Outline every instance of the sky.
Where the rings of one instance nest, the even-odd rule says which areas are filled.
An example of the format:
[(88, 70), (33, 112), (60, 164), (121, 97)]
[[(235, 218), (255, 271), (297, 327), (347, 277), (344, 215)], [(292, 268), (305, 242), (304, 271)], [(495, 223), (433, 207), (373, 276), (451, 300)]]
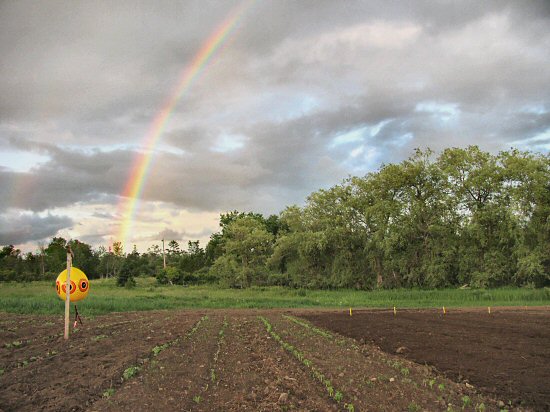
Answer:
[[(441, 149), (475, 145), (494, 154), (512, 147), (547, 154), (550, 149), (550, 1), (444, 1), (340, 0), (152, 1), (42, 1), (0, 1), (0, 245), (13, 244), (25, 251), (35, 251), (54, 236), (83, 241), (97, 247), (123, 241), (126, 252), (136, 245), (141, 252), (164, 239), (178, 241), (185, 249), (186, 241), (199, 239), (204, 247), (211, 233), (218, 231), (219, 214), (233, 210), (277, 214), (290, 204), (303, 204), (309, 193), (338, 184), (346, 177), (375, 171), (384, 163), (399, 162), (410, 156), (415, 148)], [(125, 195), (140, 159), (148, 159), (135, 197)], [(193, 65), (209, 45), (209, 39), (218, 41), (201, 67)], [(182, 76), (195, 66), (197, 70), (182, 90)], [(165, 114), (163, 126), (155, 129), (155, 120)]]

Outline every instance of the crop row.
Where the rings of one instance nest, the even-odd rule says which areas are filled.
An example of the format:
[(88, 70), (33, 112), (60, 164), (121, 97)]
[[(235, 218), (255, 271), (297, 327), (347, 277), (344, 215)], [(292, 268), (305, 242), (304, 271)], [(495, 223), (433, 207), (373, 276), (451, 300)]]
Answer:
[(325, 337), (331, 339), (333, 339), (333, 335), (326, 331), (318, 328), (310, 324), (292, 316), (287, 315), (283, 315), (283, 317), (299, 325), (312, 331), (317, 334)]
[[(409, 378), (410, 373), (410, 369), (401, 362), (397, 360), (393, 360), (385, 357), (381, 357), (380, 360), (398, 372), (402, 375), (402, 382), (408, 384), (418, 387), (418, 384)], [(299, 319), (284, 314), (283, 317), (321, 336), (335, 342), (340, 345), (346, 340), (336, 340), (334, 336), (327, 332)], [(447, 411), (452, 412), (454, 409), (450, 399), (446, 395), (445, 389), (445, 384), (441, 383), (436, 386), (438, 394), (436, 395), (439, 400), (445, 400), (448, 406)], [(472, 401), (470, 397), (465, 395), (460, 398), (462, 405), (462, 410), (472, 406)], [(432, 378), (430, 379), (424, 379), (422, 382), (424, 387), (433, 388), (437, 378)], [(486, 408), (484, 402), (474, 404), (474, 410), (477, 412), (483, 412)], [(409, 410), (418, 410), (413, 401), (409, 406)], [(351, 344), (352, 348), (360, 351), (360, 348), (356, 344)]]
[[(344, 399), (344, 395), (342, 391), (334, 388), (331, 381), (316, 367), (313, 365), (312, 361), (306, 358), (303, 353), (298, 350), (297, 348), (285, 341), (274, 331), (272, 326), (265, 317), (260, 316), (258, 317), (264, 324), (267, 331), (284, 349), (290, 353), (307, 368), (311, 371), (312, 376), (318, 381), (324, 385), (330, 398), (339, 403)], [(344, 403), (344, 407), (350, 412), (354, 412), (355, 409), (352, 403)]]
[(225, 330), (228, 325), (228, 323), (225, 316), (224, 316), (224, 320), (221, 328), (218, 334), (218, 339), (216, 351), (215, 351), (213, 359), (213, 363), (212, 367), (210, 371), (211, 375), (211, 381), (214, 383), (216, 380), (215, 367), (217, 363), (222, 346), (224, 344), (225, 340)]
[[(168, 348), (176, 344), (182, 340), (182, 338), (177, 338), (160, 345), (158, 345), (152, 348), (150, 356), (155, 357)], [(142, 367), (137, 365), (132, 365), (124, 370), (122, 374), (121, 383), (130, 379), (136, 375), (140, 371)], [(195, 324), (191, 330), (184, 335), (183, 339), (187, 339), (196, 333), (202, 323), (208, 320), (208, 316), (206, 315), (200, 318)], [(115, 393), (115, 389), (112, 386), (103, 392), (103, 397), (110, 397)]]

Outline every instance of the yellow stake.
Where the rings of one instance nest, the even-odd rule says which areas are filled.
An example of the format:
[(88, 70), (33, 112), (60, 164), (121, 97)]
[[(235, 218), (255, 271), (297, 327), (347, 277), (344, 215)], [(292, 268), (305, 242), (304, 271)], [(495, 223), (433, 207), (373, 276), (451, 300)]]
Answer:
[(349, 310), (350, 316), (352, 316), (352, 310), (351, 306)]
[(444, 306), (443, 307), (443, 314), (445, 315), (446, 314), (446, 310)]
[(490, 315), (491, 311), (491, 309), (489, 306), (488, 308), (488, 312)]
[(396, 314), (396, 309), (395, 305), (393, 309), (394, 315), (395, 317)]

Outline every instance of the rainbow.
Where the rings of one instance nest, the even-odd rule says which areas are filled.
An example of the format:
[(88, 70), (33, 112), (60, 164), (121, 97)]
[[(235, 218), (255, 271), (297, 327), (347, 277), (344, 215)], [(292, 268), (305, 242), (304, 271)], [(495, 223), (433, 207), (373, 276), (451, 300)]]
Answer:
[(142, 191), (148, 175), (154, 151), (173, 111), (181, 98), (189, 89), (207, 65), (216, 51), (220, 48), (246, 12), (256, 0), (245, 0), (231, 11), (219, 27), (211, 34), (191, 61), (182, 72), (180, 79), (174, 91), (157, 114), (150, 126), (147, 134), (142, 145), (142, 149), (134, 161), (129, 177), (121, 194), (122, 199), (118, 207), (121, 222), (116, 238), (125, 245), (132, 228), (134, 218)]

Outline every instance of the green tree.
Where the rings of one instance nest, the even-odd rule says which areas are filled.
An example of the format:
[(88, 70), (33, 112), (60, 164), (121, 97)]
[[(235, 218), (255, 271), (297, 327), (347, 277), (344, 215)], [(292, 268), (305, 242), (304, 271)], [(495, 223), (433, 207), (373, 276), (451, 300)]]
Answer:
[[(264, 224), (253, 216), (247, 215), (234, 220), (225, 227), (224, 240), (224, 248), (225, 254), (216, 261), (212, 268), (213, 271), (221, 270), (223, 265), (227, 266), (222, 272), (231, 276), (226, 282), (232, 286), (248, 287), (254, 283), (260, 283), (267, 275), (265, 263), (271, 252), (273, 237), (266, 229)], [(233, 270), (236, 267), (240, 268), (236, 274)]]
[(117, 286), (123, 286), (130, 287), (135, 286), (136, 283), (134, 278), (140, 275), (140, 270), (141, 266), (139, 253), (137, 251), (133, 251), (133, 252), (127, 255), (123, 261), (117, 276)]
[(67, 241), (61, 237), (54, 237), (48, 245), (44, 251), (46, 259), (46, 271), (50, 276), (54, 278), (62, 271), (66, 268), (67, 255), (66, 248)]

